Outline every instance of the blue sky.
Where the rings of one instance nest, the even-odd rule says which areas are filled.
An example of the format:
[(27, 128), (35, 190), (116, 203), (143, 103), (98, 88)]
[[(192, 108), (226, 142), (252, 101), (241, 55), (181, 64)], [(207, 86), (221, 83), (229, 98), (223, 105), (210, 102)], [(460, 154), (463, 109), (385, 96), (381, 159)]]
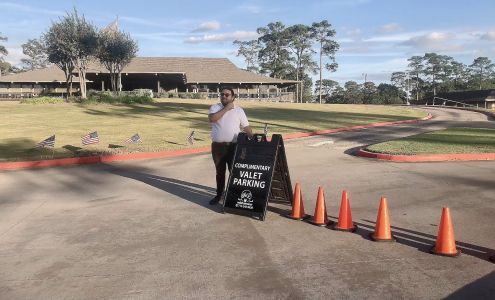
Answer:
[(256, 38), (256, 29), (276, 20), (288, 26), (300, 23), (309, 25), (325, 19), (329, 21), (337, 32), (336, 40), (341, 44), (337, 55), (338, 71), (334, 73), (324, 73), (324, 78), (333, 79), (343, 83), (348, 80), (363, 81), (366, 72), (368, 81), (389, 82), (391, 72), (406, 70), (407, 59), (413, 55), (422, 55), (426, 52), (434, 52), (451, 56), (468, 65), (478, 56), (487, 56), (495, 62), (495, 0), (474, 0), (470, 1), (452, 0), (413, 0), (362, 0), (294, 1), (290, 0), (254, 1), (193, 1), (189, 0), (175, 1), (96, 1), (92, 0), (76, 1), (47, 0), (43, 1), (0, 1), (0, 32), (10, 40), (3, 42), (9, 52), (5, 60), (17, 64), (23, 56), (21, 45), (31, 38), (37, 38), (49, 28), (50, 24), (75, 6), (90, 21), (100, 28), (108, 25), (118, 16), (120, 29), (129, 33), (139, 44), (139, 56), (172, 56), (227, 57), (240, 67), (245, 67), (244, 61), (235, 55), (236, 49), (231, 42), (235, 39), (248, 40)]

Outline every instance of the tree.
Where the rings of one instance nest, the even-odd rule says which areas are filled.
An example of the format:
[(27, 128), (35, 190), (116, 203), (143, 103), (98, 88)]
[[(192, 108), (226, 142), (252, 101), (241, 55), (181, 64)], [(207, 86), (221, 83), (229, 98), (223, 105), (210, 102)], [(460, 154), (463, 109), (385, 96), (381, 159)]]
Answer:
[[(319, 22), (314, 22), (311, 27), (312, 36), (316, 40), (319, 45), (319, 82), (322, 83), (323, 57), (330, 59), (331, 63), (324, 64), (326, 69), (332, 72), (336, 71), (338, 65), (335, 61), (335, 52), (339, 49), (339, 45), (333, 38), (336, 32), (332, 29), (331, 24), (326, 20)], [(319, 98), (319, 102), (322, 103), (321, 97), (321, 93), (322, 89), (320, 88)]]
[(439, 55), (435, 53), (425, 53), (423, 59), (425, 63), (425, 67), (422, 72), (427, 76), (430, 76), (431, 80), (431, 84), (433, 89), (433, 96), (436, 96), (437, 86), (437, 80), (444, 81), (448, 76), (446, 69), (452, 58), (444, 55)]
[(412, 57), (408, 59), (409, 63), (408, 65), (409, 69), (409, 73), (415, 75), (415, 81), (414, 79), (416, 96), (416, 101), (419, 101), (420, 84), (421, 80), (420, 79), (420, 75), (423, 71), (424, 67), (423, 62), (423, 57), (419, 56), (412, 56)]
[(261, 48), (259, 44), (258, 40), (244, 41), (234, 40), (233, 44), (239, 47), (237, 52), (237, 56), (243, 56), (246, 62), (246, 70), (257, 73), (259, 69), (258, 64), (258, 58), (259, 52)]
[[(301, 24), (297, 24), (292, 26), (291, 26), (286, 29), (286, 35), (288, 39), (287, 47), (291, 51), (295, 58), (295, 68), (296, 82), (305, 77), (307, 71), (315, 74), (317, 66), (312, 58), (312, 54), (316, 52), (312, 48), (313, 37), (311, 33), (311, 28), (305, 25)], [(303, 89), (301, 89), (299, 97), (302, 101)], [(299, 87), (295, 90), (299, 92)], [(305, 83), (304, 85), (306, 88), (307, 86)]]
[(405, 72), (393, 72), (391, 75), (391, 81), (392, 85), (396, 86), (398, 89), (405, 90), (407, 89), (407, 76)]
[[(3, 63), (3, 56), (7, 55), (8, 53), (8, 52), (5, 46), (0, 44), (0, 63)], [(8, 39), (7, 37), (1, 35), (1, 32), (0, 34), (0, 42), (5, 41), (9, 40)], [(3, 65), (3, 68), (0, 68), (0, 77), (3, 73), (4, 75), (4, 69), (6, 69), (6, 65)], [(10, 65), (9, 63), (9, 67), (10, 69)]]
[(483, 77), (484, 72), (489, 73), (493, 72), (493, 68), (495, 67), (495, 64), (492, 64), (491, 60), (486, 57), (477, 57), (470, 66), (474, 71), (478, 73), (479, 77), (479, 87), (480, 91), (482, 89)]
[(345, 90), (344, 91), (344, 99), (345, 103), (354, 104), (361, 104), (362, 102), (361, 86), (356, 82), (354, 81), (347, 81), (344, 85)]
[(135, 57), (138, 50), (137, 42), (132, 39), (129, 34), (116, 30), (106, 29), (99, 32), (99, 43), (97, 57), (102, 64), (106, 67), (110, 74), (112, 90), (117, 92), (117, 83), (118, 83), (119, 92), (121, 88), (120, 81), (121, 83), (121, 73), (124, 67), (129, 64), (131, 60)]
[(326, 98), (334, 93), (338, 87), (340, 87), (338, 82), (333, 80), (328, 79), (324, 79), (321, 83), (321, 85), (319, 80), (316, 81), (315, 88), (315, 93), (319, 94), (320, 92), (320, 88), (322, 89), (321, 94), (327, 96)]
[(456, 90), (460, 88), (465, 88), (465, 84), (467, 81), (467, 76), (468, 74), (467, 69), (465, 64), (456, 61), (452, 61), (450, 66), (451, 70), (451, 74), (453, 82), (453, 89)]
[(0, 76), (10, 73), (12, 71), (12, 67), (11, 64), (5, 61), (0, 61)]
[(30, 58), (22, 58), (21, 61), (26, 67), (26, 69), (30, 70), (46, 68), (49, 64), (48, 57), (46, 50), (43, 45), (39, 40), (35, 39), (30, 39), (24, 44), (22, 44), (23, 53)]
[(73, 73), (75, 68), (73, 60), (71, 48), (68, 46), (72, 38), (62, 22), (57, 23), (53, 23), (47, 32), (43, 34), (42, 41), (47, 53), (49, 62), (53, 63), (59, 67), (63, 71), (65, 76), (67, 93), (66, 94), (66, 100), (72, 95), (72, 91)]
[(377, 98), (377, 89), (374, 83), (370, 81), (363, 83), (362, 90), (362, 100), (364, 104), (377, 104), (375, 99)]
[(403, 103), (402, 99), (400, 97), (401, 91), (396, 86), (389, 84), (382, 83), (378, 85), (377, 89), (380, 100), (382, 104), (396, 104)]
[[(49, 57), (55, 61), (63, 62), (63, 66), (68, 68), (66, 60), (70, 60), (70, 62), (78, 74), (80, 84), (81, 98), (86, 99), (86, 73), (88, 64), (95, 55), (97, 51), (98, 40), (96, 28), (95, 26), (87, 22), (84, 16), (79, 16), (76, 9), (72, 13), (68, 13), (65, 17), (60, 19), (58, 23), (53, 23), (48, 32), (48, 39), (45, 40)], [(54, 36), (55, 31), (58, 33)]]
[(280, 22), (276, 22), (274, 23), (270, 23), (265, 27), (261, 27), (257, 29), (257, 33), (260, 34), (258, 41), (261, 47), (258, 56), (262, 73), (268, 73), (270, 77), (285, 79), (291, 68), (290, 59), (291, 61), (290, 54), (287, 49), (288, 40), (286, 35), (285, 26)]

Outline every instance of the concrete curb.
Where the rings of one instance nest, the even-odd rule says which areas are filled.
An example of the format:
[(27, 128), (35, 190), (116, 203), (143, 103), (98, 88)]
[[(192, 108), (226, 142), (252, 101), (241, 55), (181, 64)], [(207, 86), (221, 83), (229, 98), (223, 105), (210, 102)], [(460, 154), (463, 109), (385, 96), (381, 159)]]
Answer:
[[(173, 157), (177, 157), (191, 154), (206, 153), (211, 152), (210, 146), (198, 148), (177, 150), (169, 151), (132, 153), (115, 155), (78, 157), (48, 160), (11, 162), (0, 162), (0, 170), (7, 170), (30, 169), (61, 166), (92, 164), (107, 162), (134, 160)], [(429, 114), (427, 116), (421, 119), (387, 122), (383, 122), (357, 126), (311, 132), (300, 132), (286, 134), (282, 137), (286, 140), (321, 135), (367, 128), (391, 125), (407, 123), (413, 123), (431, 119), (433, 115)]]
[(472, 161), (491, 160), (495, 160), (495, 153), (480, 153), (458, 154), (435, 154), (413, 155), (396, 155), (381, 153), (375, 153), (367, 151), (363, 149), (359, 149), (356, 155), (361, 157), (372, 158), (381, 160), (385, 160), (397, 162), (428, 162), (451, 161)]

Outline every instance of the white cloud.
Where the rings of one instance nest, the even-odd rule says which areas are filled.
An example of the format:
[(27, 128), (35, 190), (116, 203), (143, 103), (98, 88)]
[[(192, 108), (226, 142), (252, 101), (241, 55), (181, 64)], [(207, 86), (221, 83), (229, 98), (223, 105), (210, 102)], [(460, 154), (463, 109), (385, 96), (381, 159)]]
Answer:
[(21, 59), (23, 58), (27, 58), (27, 56), (23, 54), (23, 51), (21, 46), (16, 46), (18, 47), (6, 47), (8, 54), (7, 56), (4, 56), (4, 60), (11, 64), (12, 65), (17, 65), (21, 63)]
[(380, 33), (387, 33), (399, 31), (402, 29), (400, 25), (396, 23), (391, 23), (381, 26), (377, 31)]
[(480, 36), (480, 39), (485, 40), (494, 41), (495, 39), (495, 30), (493, 31), (489, 31), (485, 33)]
[(26, 12), (39, 14), (58, 15), (65, 15), (66, 13), (62, 11), (55, 10), (51, 10), (43, 9), (31, 6), (18, 4), (9, 2), (0, 2), (0, 6), (1, 10), (5, 12), (9, 10), (12, 10)]
[(238, 5), (237, 9), (243, 11), (248, 12), (254, 14), (258, 14), (262, 11), (260, 7), (255, 5), (249, 4), (244, 4), (239, 6)]
[(361, 35), (362, 31), (360, 28), (348, 27), (345, 26), (341, 27), (341, 30), (345, 35), (350, 36), (356, 36)]
[(442, 32), (432, 32), (427, 34), (413, 37), (406, 41), (400, 43), (400, 45), (409, 46), (418, 49), (423, 49), (427, 51), (457, 51), (462, 50), (462, 46), (458, 44), (454, 43), (459, 41), (454, 33)]
[(241, 40), (254, 39), (258, 37), (258, 35), (256, 32), (248, 31), (237, 31), (233, 32), (220, 34), (213, 34), (209, 35), (197, 36), (187, 38), (184, 42), (189, 43), (195, 43), (216, 42), (230, 41), (237, 40)]
[(121, 20), (128, 23), (139, 25), (143, 25), (155, 27), (163, 27), (163, 25), (164, 24), (152, 21), (151, 21), (148, 19), (139, 18), (135, 17), (127, 16), (119, 16), (119, 21)]
[(420, 31), (418, 32), (406, 32), (404, 33), (387, 35), (372, 37), (362, 40), (365, 42), (400, 42), (409, 40), (414, 37), (421, 35), (424, 35), (429, 33), (426, 31)]
[(220, 28), (220, 23), (217, 21), (210, 21), (202, 23), (196, 28), (191, 32), (203, 32), (217, 30)]

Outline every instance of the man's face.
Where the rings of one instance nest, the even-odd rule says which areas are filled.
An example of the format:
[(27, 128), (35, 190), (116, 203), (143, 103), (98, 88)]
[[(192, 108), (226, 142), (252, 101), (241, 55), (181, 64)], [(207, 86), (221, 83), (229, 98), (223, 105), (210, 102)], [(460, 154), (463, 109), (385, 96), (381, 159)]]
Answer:
[(234, 99), (232, 94), (230, 90), (226, 89), (222, 90), (222, 91), (220, 95), (220, 99), (223, 106), (224, 104), (224, 106), (230, 102), (232, 102)]

